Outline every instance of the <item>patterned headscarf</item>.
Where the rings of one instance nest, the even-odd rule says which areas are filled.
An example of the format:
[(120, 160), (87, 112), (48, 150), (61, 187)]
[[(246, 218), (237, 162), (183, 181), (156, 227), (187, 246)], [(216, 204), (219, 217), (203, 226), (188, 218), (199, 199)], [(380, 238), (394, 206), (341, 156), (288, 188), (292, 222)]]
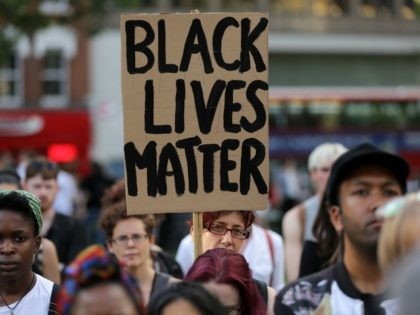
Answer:
[(84, 288), (88, 288), (94, 285), (102, 283), (119, 283), (124, 287), (136, 306), (139, 315), (144, 314), (142, 300), (140, 290), (135, 279), (131, 277), (119, 262), (116, 256), (106, 251), (104, 247), (97, 245), (92, 245), (81, 252), (69, 266), (64, 270), (64, 281), (62, 287), (59, 292), (57, 302), (57, 308), (60, 314), (66, 315), (71, 314), (71, 310), (75, 299), (79, 291)]
[(36, 224), (38, 233), (41, 231), (42, 225), (42, 213), (41, 209), (40, 200), (33, 194), (27, 191), (23, 190), (7, 190), (4, 189), (0, 190), (0, 195), (6, 195), (14, 192), (21, 196), (26, 198), (30, 207), (32, 211), (32, 214), (35, 219)]

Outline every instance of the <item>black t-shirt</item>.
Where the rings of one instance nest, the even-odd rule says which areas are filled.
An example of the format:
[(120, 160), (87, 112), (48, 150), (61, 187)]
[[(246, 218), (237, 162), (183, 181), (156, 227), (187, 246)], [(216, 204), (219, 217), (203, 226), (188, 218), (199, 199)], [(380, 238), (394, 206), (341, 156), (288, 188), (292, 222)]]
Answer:
[(319, 247), (318, 243), (314, 241), (306, 240), (304, 242), (300, 260), (299, 278), (313, 274), (322, 270), (325, 263), (325, 261), (318, 255)]
[(56, 213), (52, 224), (45, 237), (51, 240), (56, 246), (58, 257), (60, 262), (66, 265), (72, 261), (77, 255), (81, 251), (88, 245), (86, 231), (81, 221), (77, 219), (58, 213)]

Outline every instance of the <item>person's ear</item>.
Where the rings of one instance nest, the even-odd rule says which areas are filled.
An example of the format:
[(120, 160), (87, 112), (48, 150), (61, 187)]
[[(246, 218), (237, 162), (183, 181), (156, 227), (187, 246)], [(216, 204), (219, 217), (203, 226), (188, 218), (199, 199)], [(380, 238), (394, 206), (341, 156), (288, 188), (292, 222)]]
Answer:
[(341, 233), (343, 229), (342, 218), (342, 213), (340, 207), (335, 205), (336, 206), (332, 206), (328, 209), (329, 217), (331, 223), (334, 227), (337, 232), (340, 233)]
[(195, 237), (193, 235), (194, 231), (194, 227), (192, 225), (190, 228), (190, 233), (191, 237)]
[(39, 250), (41, 246), (42, 239), (41, 236), (37, 236), (36, 238), (35, 236), (35, 243), (34, 254), (36, 254)]

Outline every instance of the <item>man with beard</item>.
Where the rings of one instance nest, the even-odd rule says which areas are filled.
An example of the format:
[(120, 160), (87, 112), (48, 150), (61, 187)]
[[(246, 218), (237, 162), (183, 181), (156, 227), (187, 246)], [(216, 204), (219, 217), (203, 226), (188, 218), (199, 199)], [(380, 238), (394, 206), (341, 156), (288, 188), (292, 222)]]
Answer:
[(56, 212), (52, 206), (58, 191), (57, 177), (59, 169), (55, 163), (43, 158), (38, 158), (29, 162), (26, 168), (25, 179), (23, 185), (24, 189), (32, 193), (40, 199), (41, 205), (43, 224), (41, 232), (41, 236), (45, 237), (51, 240), (56, 245), (59, 260), (61, 265), (66, 265), (75, 258), (78, 253), (87, 246), (87, 242), (86, 233), (81, 222), (76, 219)]
[(338, 258), (335, 264), (315, 274), (299, 279), (285, 287), (276, 297), (275, 308), (275, 314), (338, 314), (342, 315), (383, 314), (392, 314), (396, 308), (395, 300), (386, 299), (384, 294), (383, 277), (378, 264), (377, 253), (378, 238), (382, 223), (375, 215), (376, 210), (387, 201), (406, 192), (406, 183), (409, 172), (409, 166), (405, 160), (396, 155), (385, 152), (369, 144), (365, 143), (350, 150), (337, 159), (332, 167), (325, 194), (328, 211), (324, 211), (325, 234), (332, 238), (336, 238), (338, 246)]

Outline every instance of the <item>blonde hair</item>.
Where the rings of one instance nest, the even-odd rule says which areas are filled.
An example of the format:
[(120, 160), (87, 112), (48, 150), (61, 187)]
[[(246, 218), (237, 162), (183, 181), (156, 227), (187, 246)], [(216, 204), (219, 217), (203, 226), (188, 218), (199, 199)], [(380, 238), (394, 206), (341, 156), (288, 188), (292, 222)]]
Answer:
[(341, 154), (345, 153), (348, 149), (339, 143), (324, 143), (317, 146), (310, 154), (308, 158), (308, 170), (310, 171), (317, 168), (321, 168), (327, 165), (330, 166)]
[(384, 220), (378, 243), (378, 256), (380, 268), (384, 272), (388, 271), (419, 243), (420, 239), (420, 192), (416, 193), (410, 193), (405, 196), (394, 199), (378, 210), (378, 216), (383, 218)]

